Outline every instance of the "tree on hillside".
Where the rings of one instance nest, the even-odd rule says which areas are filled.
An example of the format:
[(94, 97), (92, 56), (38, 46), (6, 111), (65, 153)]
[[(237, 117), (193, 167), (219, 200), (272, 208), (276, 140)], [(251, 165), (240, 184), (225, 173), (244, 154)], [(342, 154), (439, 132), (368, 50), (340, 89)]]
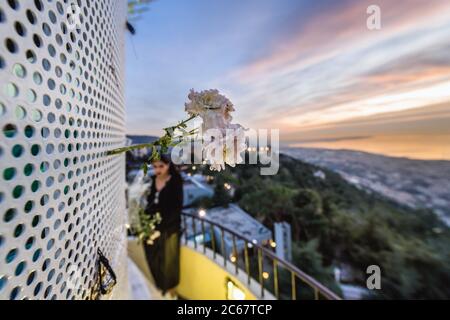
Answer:
[(300, 189), (295, 195), (292, 200), (295, 210), (291, 211), (294, 234), (294, 239), (298, 241), (302, 239), (307, 240), (315, 237), (319, 237), (326, 226), (327, 220), (323, 214), (323, 209), (322, 200), (320, 194), (314, 190), (310, 189)]
[[(293, 252), (293, 263), (302, 270), (339, 295), (341, 295), (340, 289), (334, 279), (333, 270), (329, 267), (324, 267), (323, 257), (318, 248), (319, 239), (314, 239), (307, 242), (297, 243), (299, 242), (294, 243), (292, 248)], [(291, 288), (291, 277), (289, 273), (282, 269), (281, 269), (279, 274), (280, 276), (280, 285), (284, 299), (290, 299), (290, 292), (287, 290), (283, 290), (283, 288)], [(300, 281), (296, 281), (297, 297), (299, 299), (314, 299), (314, 291), (307, 285)]]
[(212, 199), (213, 202), (215, 206), (228, 207), (230, 202), (231, 202), (231, 198), (229, 192), (224, 186), (224, 180), (222, 177), (218, 176), (216, 179), (216, 183), (214, 189), (214, 195)]
[(269, 184), (262, 184), (261, 188), (253, 192), (245, 193), (242, 197), (239, 203), (244, 209), (254, 216), (269, 222), (277, 221), (281, 220), (290, 214), (294, 210), (294, 206), (292, 204), (292, 198), (295, 193), (293, 190), (276, 184)]

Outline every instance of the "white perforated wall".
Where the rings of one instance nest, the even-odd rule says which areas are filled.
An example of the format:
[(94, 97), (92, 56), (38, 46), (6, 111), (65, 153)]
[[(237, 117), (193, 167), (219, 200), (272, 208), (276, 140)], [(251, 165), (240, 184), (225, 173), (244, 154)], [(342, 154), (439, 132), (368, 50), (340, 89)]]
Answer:
[[(0, 159), (1, 163), (0, 200), (0, 299), (83, 299), (88, 297), (96, 270), (97, 248), (101, 249), (118, 275), (118, 285), (109, 298), (123, 298), (126, 292), (126, 247), (124, 191), (125, 171), (124, 156), (106, 157), (105, 151), (124, 145), (124, 112), (123, 89), (124, 40), (126, 12), (126, 0), (0, 0)], [(69, 19), (67, 14), (70, 2), (80, 8), (78, 30)]]

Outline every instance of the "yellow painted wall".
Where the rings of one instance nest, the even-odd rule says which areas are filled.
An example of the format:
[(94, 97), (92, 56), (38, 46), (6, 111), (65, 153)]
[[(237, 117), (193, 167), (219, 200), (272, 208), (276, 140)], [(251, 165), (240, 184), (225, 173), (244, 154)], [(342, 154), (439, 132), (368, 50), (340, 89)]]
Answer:
[(190, 300), (217, 300), (226, 299), (227, 290), (226, 285), (227, 278), (231, 279), (245, 294), (246, 300), (256, 300), (255, 295), (248, 290), (246, 285), (244, 285), (235, 277), (229, 273), (221, 266), (201, 253), (194, 250), (186, 246), (181, 246), (180, 275), (180, 282), (177, 288), (178, 295)]

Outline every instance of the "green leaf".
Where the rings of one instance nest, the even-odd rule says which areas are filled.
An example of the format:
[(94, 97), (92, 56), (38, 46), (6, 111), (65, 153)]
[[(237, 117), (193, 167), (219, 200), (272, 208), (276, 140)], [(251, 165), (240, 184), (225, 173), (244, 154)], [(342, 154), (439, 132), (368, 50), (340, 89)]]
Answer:
[(141, 167), (142, 171), (143, 169), (144, 176), (146, 176), (148, 172), (148, 166), (146, 162), (144, 162)]

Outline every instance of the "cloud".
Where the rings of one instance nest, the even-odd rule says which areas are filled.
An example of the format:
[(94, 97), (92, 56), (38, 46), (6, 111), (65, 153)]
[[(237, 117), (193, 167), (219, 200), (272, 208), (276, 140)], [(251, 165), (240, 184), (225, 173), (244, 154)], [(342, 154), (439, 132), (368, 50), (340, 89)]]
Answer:
[[(380, 1), (383, 18), (383, 32), (367, 31), (365, 24), (365, 9), (367, 1), (347, 1), (343, 5), (307, 18), (302, 22), (297, 30), (292, 31), (291, 40), (273, 47), (272, 53), (255, 61), (233, 73), (231, 77), (223, 82), (230, 92), (238, 92), (236, 104), (247, 109), (241, 111), (241, 118), (255, 126), (280, 128), (289, 133), (302, 128), (309, 130), (329, 124), (348, 120), (422, 107), (450, 101), (450, 24), (447, 19), (442, 19), (443, 13), (450, 11), (450, 2), (434, 1), (427, 4), (422, 1), (409, 1), (407, 6), (389, 1)], [(289, 37), (283, 36), (284, 41)]]
[(250, 63), (235, 73), (243, 81), (260, 75), (266, 72), (275, 70), (279, 71), (285, 67), (289, 69), (294, 66), (298, 68), (307, 66), (322, 61), (360, 45), (366, 45), (381, 38), (410, 29), (424, 21), (429, 23), (432, 16), (443, 16), (450, 11), (450, 5), (448, 1), (434, 0), (427, 1), (419, 0), (410, 0), (406, 3), (402, 1), (379, 0), (375, 3), (381, 7), (382, 17), (382, 31), (369, 31), (366, 26), (366, 10), (368, 6), (373, 4), (373, 1), (361, 0), (342, 1), (340, 6), (324, 6), (318, 14), (307, 17), (303, 16), (296, 17), (300, 21), (296, 29), (290, 31), (290, 36), (282, 35), (277, 39), (271, 41), (272, 47), (268, 54)]
[(384, 113), (371, 116), (357, 117), (343, 121), (338, 121), (311, 128), (303, 128), (282, 132), (284, 140), (291, 142), (308, 140), (317, 142), (335, 139), (340, 141), (352, 136), (356, 137), (375, 136), (383, 135), (400, 136), (407, 134), (421, 135), (425, 136), (446, 135), (450, 138), (450, 126), (447, 125), (450, 121), (450, 102), (440, 104), (430, 105), (420, 108)]
[(427, 81), (440, 80), (444, 80), (450, 78), (450, 55), (447, 53), (450, 52), (450, 43), (439, 43), (420, 49), (416, 52), (412, 52), (388, 61), (384, 64), (377, 67), (362, 75), (360, 79), (370, 83), (388, 86), (394, 85), (397, 87), (403, 84), (407, 84), (415, 82), (419, 82), (422, 84)]
[(342, 137), (338, 137), (322, 138), (302, 139), (296, 139), (295, 143), (296, 142), (301, 144), (304, 143), (308, 143), (327, 142), (332, 142), (345, 141), (358, 140), (362, 140), (370, 138), (372, 136), (344, 136)]

